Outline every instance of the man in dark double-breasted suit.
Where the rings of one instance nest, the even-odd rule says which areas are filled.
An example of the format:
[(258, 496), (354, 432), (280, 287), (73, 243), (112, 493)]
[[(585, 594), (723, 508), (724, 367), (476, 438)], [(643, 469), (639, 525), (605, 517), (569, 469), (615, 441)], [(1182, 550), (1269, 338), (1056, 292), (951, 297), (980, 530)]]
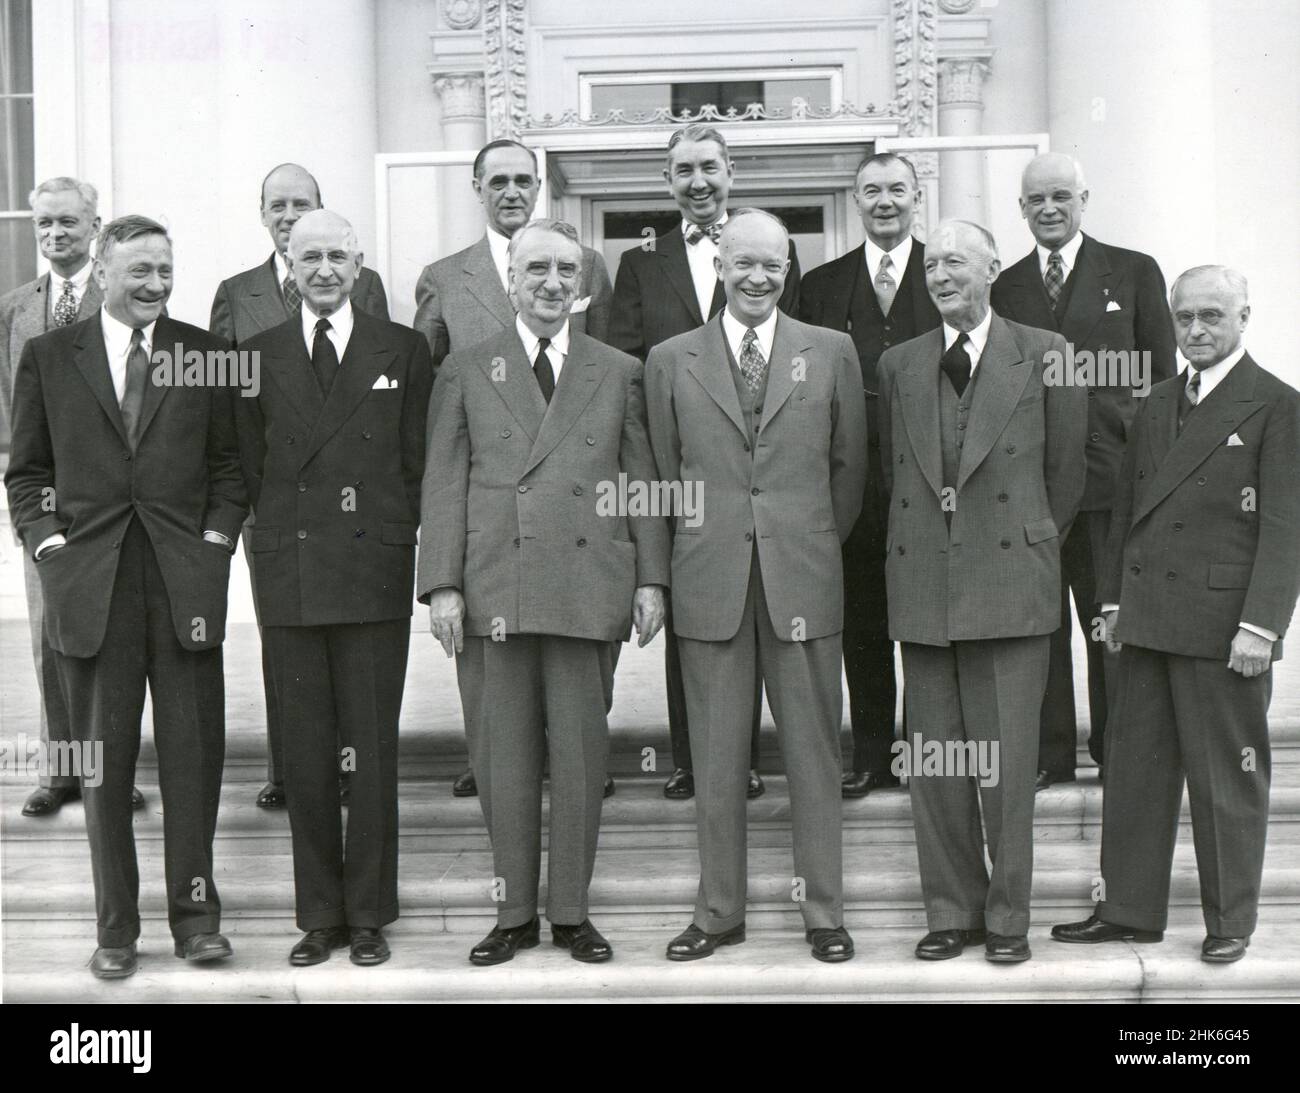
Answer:
[(888, 614), (884, 570), (887, 508), (879, 450), (880, 424), (877, 364), (882, 352), (939, 325), (939, 318), (925, 286), (922, 243), (910, 234), (920, 194), (914, 168), (905, 158), (883, 152), (865, 159), (857, 171), (853, 195), (868, 238), (863, 245), (808, 273), (801, 283), (799, 305), (802, 320), (851, 334), (861, 367), (867, 414), (869, 473), (862, 511), (844, 548), (845, 629), (843, 657), (849, 692), (853, 742), (852, 767), (842, 778), (842, 794), (851, 798), (866, 796), (871, 789), (899, 784), (890, 770), (897, 700), (893, 645), (888, 636)]
[(1267, 716), (1273, 672), (1300, 588), (1300, 393), (1260, 367), (1241, 344), (1250, 312), (1245, 277), (1224, 266), (1189, 269), (1173, 283), (1173, 325), (1188, 371), (1156, 386), (1136, 419), (1120, 478), (1101, 591), (1108, 641), (1118, 653), (1118, 686), (1109, 736), (1101, 854), (1103, 896), (1090, 919), (1053, 928), (1053, 937), (1064, 942), (1160, 941), (1166, 924), (1172, 860), (1186, 781), (1206, 928), (1201, 959), (1220, 964), (1241, 959), (1256, 925), (1268, 821), (1270, 758)]
[[(327, 960), (332, 949), (350, 944), (354, 964), (379, 964), (390, 955), (380, 928), (397, 917), (397, 733), (409, 642), (425, 421), (433, 376), (426, 342), (413, 331), (353, 309), (348, 294), (362, 259), (348, 221), (323, 209), (303, 216), (292, 229), (288, 257), (303, 303), (296, 316), (240, 347), (259, 354), (262, 382), (257, 399), (241, 399), (237, 408), (241, 455), (255, 517), (250, 546), (263, 635), (283, 722), (286, 791), (293, 838), (297, 922), (306, 934), (291, 952), (290, 962), (302, 966)], [(350, 803), (345, 846), (338, 788), (338, 771), (350, 772)]]

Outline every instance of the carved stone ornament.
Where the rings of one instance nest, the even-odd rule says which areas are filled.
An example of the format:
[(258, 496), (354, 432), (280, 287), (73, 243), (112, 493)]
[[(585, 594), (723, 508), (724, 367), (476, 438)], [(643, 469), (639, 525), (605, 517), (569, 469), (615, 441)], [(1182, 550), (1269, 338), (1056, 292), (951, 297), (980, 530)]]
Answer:
[(482, 75), (474, 73), (450, 73), (435, 76), (434, 86), (442, 101), (442, 114), (444, 121), (475, 120), (484, 118), (486, 109), (485, 102), (485, 81)]
[(526, 53), (526, 0), (484, 0), (483, 20), (488, 133), (489, 139), (514, 138), (522, 127), (527, 116)]
[(982, 106), (982, 86), (991, 69), (985, 61), (975, 58), (948, 58), (939, 63), (939, 101), (941, 106)]
[(461, 31), (472, 29), (479, 25), (482, 14), (482, 7), (481, 0), (441, 0), (440, 9), (443, 21), (449, 29)]

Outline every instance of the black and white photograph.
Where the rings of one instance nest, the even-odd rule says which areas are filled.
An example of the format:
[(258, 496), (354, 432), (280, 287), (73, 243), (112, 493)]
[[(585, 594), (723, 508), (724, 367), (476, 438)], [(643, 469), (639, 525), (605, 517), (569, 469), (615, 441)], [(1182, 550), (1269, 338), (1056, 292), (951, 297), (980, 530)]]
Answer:
[[(1069, 1003), (1197, 1005), (1149, 1026), (1105, 1014), (1087, 1042), (1106, 1066), (1250, 1066), (1255, 1003), (1300, 1002), (1300, 656), (1285, 647), (1300, 587), (1300, 368), (1292, 329), (1300, 271), (1300, 7), (1291, 0), (85, 0), (0, 0), (0, 1000), (50, 1006), (36, 1058), (149, 1071), (151, 1042), (105, 1031), (177, 1003)], [(140, 1007), (69, 1025), (59, 1011), (86, 1003)]]

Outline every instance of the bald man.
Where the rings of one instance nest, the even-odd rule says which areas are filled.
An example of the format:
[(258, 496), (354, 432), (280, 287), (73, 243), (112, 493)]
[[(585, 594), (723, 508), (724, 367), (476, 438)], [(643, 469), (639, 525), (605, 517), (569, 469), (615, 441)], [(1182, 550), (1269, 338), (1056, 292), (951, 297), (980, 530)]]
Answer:
[(1080, 225), (1090, 197), (1081, 166), (1070, 156), (1052, 152), (1033, 158), (1023, 173), (1019, 208), (1036, 240), (1036, 249), (1003, 272), (992, 288), (992, 307), (1003, 318), (1061, 334), (1071, 346), (1077, 365), (1121, 361), (1122, 368), (1099, 368), (1088, 380), (1087, 476), (1079, 512), (1071, 528), (1063, 530), (1060, 628), (1052, 635), (1048, 680), (1040, 722), (1038, 789), (1075, 779), (1077, 724), (1071, 653), (1070, 591), (1087, 642), (1090, 721), (1089, 752), (1099, 767), (1103, 764), (1108, 704), (1113, 696), (1115, 660), (1100, 639), (1097, 575), (1109, 530), (1117, 477), (1134, 416), (1150, 387), (1174, 374), (1174, 342), (1163, 278), (1156, 262), (1145, 254), (1104, 244), (1082, 233)]
[[(249, 544), (265, 651), (282, 718), (286, 788), (293, 841), (297, 920), (305, 935), (293, 949), (289, 961), (299, 966), (323, 962), (334, 948), (350, 945), (353, 964), (378, 965), (390, 955), (380, 929), (397, 917), (397, 734), (409, 641), (427, 404), (432, 386), (432, 366), (426, 340), (407, 327), (371, 317), (349, 300), (362, 259), (352, 226), (334, 213), (316, 209), (293, 224), (286, 258), (303, 302), (291, 318), (240, 347), (260, 355), (262, 380), (258, 397), (235, 399), (241, 458), (255, 517)], [(337, 785), (339, 770), (351, 773), (351, 799), (345, 846)]]
[[(281, 324), (300, 311), (301, 298), (288, 266), (287, 251), (292, 227), (304, 214), (322, 207), (319, 184), (307, 169), (289, 162), (273, 168), (263, 180), (259, 207), (261, 219), (275, 247), (269, 259), (220, 283), (213, 301), (209, 329), (220, 337), (240, 345), (256, 335)], [(263, 647), (263, 672), (268, 744), (268, 780), (255, 801), (260, 808), (279, 809), (285, 806), (282, 766), (283, 760), (278, 702), (270, 682), (270, 667)], [(379, 319), (389, 319), (385, 290), (377, 273), (363, 266), (356, 276), (349, 296), (354, 307)], [(251, 571), (254, 560), (248, 549), (251, 527), (244, 532), (245, 555)], [(254, 605), (261, 615), (255, 594)]]

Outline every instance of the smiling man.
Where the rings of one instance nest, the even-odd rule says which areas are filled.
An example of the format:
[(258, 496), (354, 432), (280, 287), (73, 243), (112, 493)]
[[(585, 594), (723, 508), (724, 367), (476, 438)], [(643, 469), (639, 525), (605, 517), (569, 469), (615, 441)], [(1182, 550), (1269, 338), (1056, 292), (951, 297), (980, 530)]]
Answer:
[(800, 317), (807, 322), (850, 333), (861, 364), (868, 425), (870, 468), (863, 510), (844, 549), (845, 609), (844, 664), (849, 693), (853, 740), (853, 764), (841, 782), (844, 797), (864, 797), (873, 789), (899, 784), (890, 770), (897, 698), (893, 646), (888, 637), (888, 613), (884, 571), (887, 507), (879, 449), (879, 384), (876, 367), (882, 352), (939, 325), (939, 316), (925, 287), (924, 246), (911, 233), (921, 195), (914, 169), (908, 160), (888, 152), (870, 156), (859, 166), (852, 195), (867, 237), (863, 245), (807, 274), (800, 289)]
[[(334, 948), (350, 945), (352, 963), (374, 966), (390, 956), (381, 928), (397, 917), (397, 734), (409, 642), (425, 423), (433, 375), (426, 343), (411, 329), (369, 315), (352, 305), (350, 294), (363, 259), (351, 224), (332, 212), (316, 209), (294, 223), (287, 257), (302, 303), (289, 320), (249, 341), (243, 348), (259, 354), (264, 375), (257, 398), (236, 398), (241, 458), (256, 521), (249, 543), (264, 646), (282, 717), (285, 785), (293, 840), (297, 921), (305, 935), (291, 950), (290, 962), (301, 967), (326, 961)], [(350, 806), (345, 842), (338, 790), (339, 771), (350, 773)]]
[[(937, 960), (959, 956), (967, 944), (983, 942), (990, 962), (1027, 961), (1038, 718), (1047, 672), (1049, 635), (1059, 623), (1060, 572), (1058, 530), (1070, 526), (1083, 491), (1086, 390), (1044, 384), (1050, 354), (1065, 352), (1061, 336), (1006, 321), (990, 309), (988, 293), (1000, 269), (994, 240), (983, 226), (949, 219), (936, 227), (925, 245), (926, 281), (943, 326), (885, 352), (879, 366), (882, 466), (890, 495), (886, 569), (890, 637), (902, 644), (910, 752), (936, 741), (950, 755), (959, 747), (996, 747), (999, 761), (990, 777), (976, 782), (964, 763), (938, 772), (912, 770), (909, 783), (928, 930), (915, 949), (920, 959)], [(985, 871), (985, 835), (994, 870)]]
[(154, 346), (180, 354), (224, 352), (229, 344), (163, 314), (173, 283), (172, 245), (162, 224), (130, 215), (109, 223), (100, 235), (94, 274), (104, 302), (99, 314), (33, 339), (25, 348), (16, 383), (13, 448), (6, 480), (14, 523), (43, 583), (46, 637), (54, 652), (74, 738), (100, 767), (98, 779), (83, 777), (82, 790), (93, 871), (99, 939), (89, 970), (99, 978), (121, 978), (135, 973), (140, 922), (131, 800), (146, 688), (151, 698), (163, 810), (167, 912), (176, 956), (195, 962), (229, 958), (232, 949), (220, 932), (220, 901), (214, 884), (212, 855), (224, 754), (224, 691), (222, 654), (230, 557), (247, 509), (227, 388), (151, 384), (150, 356)]
[(788, 775), (797, 889), (812, 956), (828, 963), (851, 959), (854, 944), (843, 926), (840, 771), (842, 583), (841, 548), (861, 510), (867, 466), (865, 408), (856, 353), (847, 335), (803, 324), (777, 309), (790, 267), (788, 234), (779, 219), (757, 209), (740, 209), (721, 232), (716, 270), (724, 285), (726, 309), (706, 324), (653, 348), (646, 366), (651, 437), (658, 469), (667, 481), (706, 483), (703, 520), (677, 518), (672, 559), (676, 627), (691, 735), (701, 873), (693, 923), (667, 947), (670, 960), (694, 960), (745, 940), (747, 881), (746, 795), (752, 728), (760, 684), (766, 687)]

